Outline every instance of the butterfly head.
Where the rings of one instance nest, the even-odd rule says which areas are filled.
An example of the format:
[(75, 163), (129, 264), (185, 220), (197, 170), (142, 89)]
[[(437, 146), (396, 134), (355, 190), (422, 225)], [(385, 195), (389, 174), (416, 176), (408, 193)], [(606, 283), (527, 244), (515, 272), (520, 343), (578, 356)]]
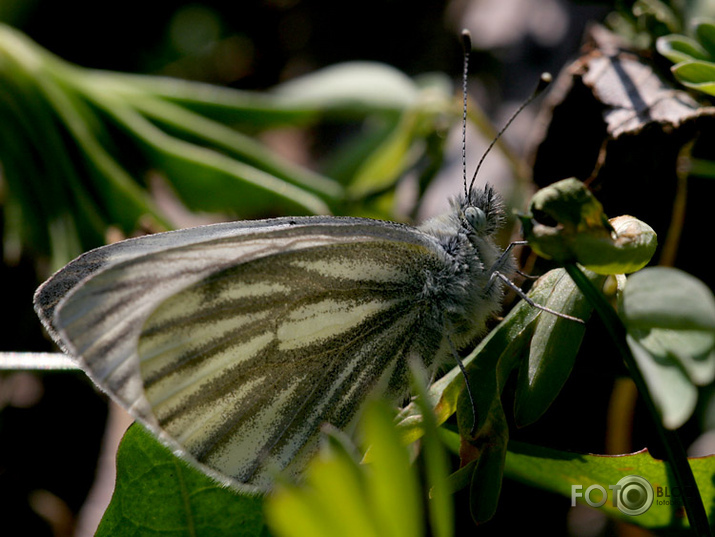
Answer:
[(494, 191), (492, 187), (487, 185), (484, 189), (471, 189), (467, 198), (460, 199), (460, 213), (463, 226), (469, 235), (486, 236), (494, 234), (504, 224), (505, 216), (503, 204), (499, 195)]

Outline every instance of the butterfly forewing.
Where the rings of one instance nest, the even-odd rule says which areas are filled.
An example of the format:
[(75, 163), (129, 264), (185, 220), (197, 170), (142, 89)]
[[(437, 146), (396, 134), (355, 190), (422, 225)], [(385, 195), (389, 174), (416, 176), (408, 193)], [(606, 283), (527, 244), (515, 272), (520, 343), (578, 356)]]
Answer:
[(238, 482), (266, 489), (276, 468), (298, 471), (317, 445), (319, 426), (326, 421), (342, 429), (352, 422), (364, 397), (378, 385), (399, 396), (407, 385), (404, 377), (408, 355), (433, 359), (441, 345), (441, 330), (423, 295), (426, 274), (439, 271), (441, 262), (432, 238), (411, 227), (357, 219), (278, 219), (259, 225), (217, 226), (205, 241), (193, 231), (185, 236), (180, 232), (152, 237), (139, 255), (130, 255), (125, 246), (110, 246), (84, 256), (64, 269), (76, 286), (62, 298), (62, 271), (42, 287), (35, 301), (43, 316), (53, 318), (50, 328), (99, 385), (173, 447)]

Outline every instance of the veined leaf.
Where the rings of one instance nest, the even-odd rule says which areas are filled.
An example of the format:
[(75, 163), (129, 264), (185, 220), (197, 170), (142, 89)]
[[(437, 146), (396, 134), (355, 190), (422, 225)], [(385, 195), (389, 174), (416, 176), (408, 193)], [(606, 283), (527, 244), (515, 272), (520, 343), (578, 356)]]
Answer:
[(233, 535), (250, 536), (268, 536), (263, 519), (261, 497), (240, 495), (222, 486), (174, 455), (141, 426), (134, 424), (125, 435), (117, 454), (117, 475), (115, 489), (111, 502), (96, 533), (97, 537), (110, 536), (115, 537), (140, 535), (169, 537)]

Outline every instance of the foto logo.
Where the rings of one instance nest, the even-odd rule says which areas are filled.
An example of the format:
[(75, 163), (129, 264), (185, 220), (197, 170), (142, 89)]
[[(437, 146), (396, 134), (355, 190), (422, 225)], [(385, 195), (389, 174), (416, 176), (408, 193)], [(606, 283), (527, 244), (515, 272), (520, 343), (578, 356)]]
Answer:
[[(645, 478), (635, 475), (628, 475), (619, 480), (617, 484), (607, 486), (611, 493), (612, 505), (626, 515), (635, 516), (645, 513), (653, 505), (654, 495), (654, 490), (651, 484)], [(571, 505), (575, 507), (577, 498), (582, 498), (589, 506), (600, 507), (605, 504), (608, 499), (608, 493), (604, 486), (594, 484), (583, 490), (583, 485), (572, 485), (571, 496)], [(598, 490), (598, 494), (593, 493)]]

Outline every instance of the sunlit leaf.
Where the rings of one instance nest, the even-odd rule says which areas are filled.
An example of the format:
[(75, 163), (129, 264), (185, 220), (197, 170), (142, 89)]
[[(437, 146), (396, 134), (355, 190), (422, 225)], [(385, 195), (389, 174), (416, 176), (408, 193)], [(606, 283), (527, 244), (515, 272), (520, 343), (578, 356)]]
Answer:
[(651, 259), (657, 246), (656, 234), (647, 224), (632, 217), (621, 217), (609, 222), (600, 203), (590, 192), (582, 182), (572, 177), (552, 184), (538, 191), (533, 197), (529, 207), (529, 213), (520, 217), (524, 228), (524, 236), (538, 254), (548, 259), (553, 259), (562, 264), (576, 262), (598, 274), (618, 274), (635, 272), (645, 266)]
[(120, 536), (151, 535), (172, 537), (233, 535), (252, 536), (267, 536), (262, 513), (262, 498), (255, 496), (239, 495), (219, 484), (174, 455), (141, 426), (133, 425), (124, 436), (117, 457), (117, 474), (114, 494), (97, 532), (97, 536)]
[(686, 36), (674, 34), (658, 38), (656, 42), (656, 48), (658, 52), (676, 64), (684, 61), (697, 60), (707, 60), (711, 59), (706, 50), (695, 40)]
[[(676, 487), (669, 469), (663, 461), (655, 459), (645, 450), (634, 454), (611, 456), (572, 453), (518, 443), (510, 443), (505, 465), (505, 476), (530, 485), (559, 494), (570, 499), (575, 491), (583, 494), (591, 485), (599, 485), (607, 491), (608, 499), (600, 509), (609, 515), (645, 528), (681, 531), (688, 525), (683, 513), (682, 494), (697, 494), (697, 491), (682, 491)], [(645, 513), (635, 516), (626, 515), (614, 505), (611, 486), (616, 486), (621, 479), (630, 475), (641, 476), (648, 480), (653, 489), (653, 504)], [(712, 506), (715, 499), (715, 456), (688, 459), (704, 505)], [(584, 497), (577, 497), (575, 502), (584, 504)], [(598, 500), (596, 492), (593, 499)]]
[(680, 63), (672, 67), (671, 70), (676, 78), (684, 85), (691, 88), (711, 95), (715, 95), (715, 64), (711, 62), (694, 60)]
[(353, 455), (346, 439), (338, 433), (331, 437), (330, 447), (321, 451), (318, 457), (309, 464), (304, 481), (299, 485), (286, 484), (279, 486), (266, 502), (266, 515), (272, 529), (278, 536), (291, 537), (310, 535), (317, 537), (348, 536), (402, 536), (409, 537), (421, 535), (424, 527), (417, 475), (411, 464), (408, 448), (401, 441), (393, 421), (393, 414), (384, 403), (373, 401), (366, 407), (362, 422), (365, 443), (370, 446), (369, 462), (361, 466)]

